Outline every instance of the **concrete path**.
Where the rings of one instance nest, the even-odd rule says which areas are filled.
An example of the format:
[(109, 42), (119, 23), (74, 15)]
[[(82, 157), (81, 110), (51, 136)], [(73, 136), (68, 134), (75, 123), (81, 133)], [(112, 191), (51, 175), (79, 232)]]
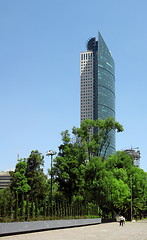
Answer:
[(126, 222), (125, 225), (120, 227), (118, 223), (109, 223), (94, 225), (93, 226), (79, 227), (63, 229), (53, 230), (42, 232), (33, 233), (20, 235), (1, 237), (1, 240), (147, 240), (147, 220), (141, 220), (143, 221), (135, 222)]

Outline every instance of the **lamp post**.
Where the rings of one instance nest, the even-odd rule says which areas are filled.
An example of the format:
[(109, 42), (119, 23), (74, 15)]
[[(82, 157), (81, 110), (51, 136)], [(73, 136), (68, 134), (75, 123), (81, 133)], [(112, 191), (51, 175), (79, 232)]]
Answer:
[[(131, 154), (130, 154), (133, 159), (133, 164), (136, 165), (136, 162), (135, 161), (139, 159), (140, 161), (140, 151), (135, 152), (135, 150), (139, 149), (139, 147), (131, 147)], [(131, 173), (131, 214), (130, 212), (131, 218), (131, 222), (133, 218), (133, 183), (132, 176), (133, 176)]]
[(132, 194), (132, 174), (131, 176), (131, 222), (132, 220), (132, 212), (133, 214), (132, 207), (132, 199), (133, 201)]
[(46, 152), (46, 156), (51, 156), (51, 192), (50, 193), (51, 197), (50, 195), (51, 199), (51, 205), (52, 203), (52, 165), (53, 155), (54, 155), (58, 154), (54, 151), (52, 150), (50, 150)]

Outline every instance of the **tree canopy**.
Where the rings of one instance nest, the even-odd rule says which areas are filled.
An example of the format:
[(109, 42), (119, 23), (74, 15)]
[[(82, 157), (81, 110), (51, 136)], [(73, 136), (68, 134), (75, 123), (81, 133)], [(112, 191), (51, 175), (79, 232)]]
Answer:
[(114, 131), (121, 132), (123, 131), (123, 126), (114, 120), (114, 118), (111, 118), (109, 117), (104, 120), (100, 119), (94, 120), (87, 119), (82, 122), (80, 128), (77, 128), (73, 127), (73, 134), (79, 138), (79, 142), (87, 147), (89, 161), (91, 156), (101, 156), (105, 157), (107, 150), (110, 144), (111, 136), (110, 137), (110, 132)]
[[(49, 171), (49, 178), (43, 173), (44, 160), (44, 156), (37, 150), (31, 152), (28, 158), (19, 159), (16, 165), (15, 171), (11, 173), (11, 185), (6, 189), (0, 191), (0, 210), (3, 216), (6, 216), (6, 212), (12, 212), (11, 219), (14, 214), (16, 221), (18, 215), (24, 219), (25, 215), (30, 217), (41, 215), (45, 217), (50, 214), (52, 217), (53, 209), (55, 214), (69, 212), (73, 212), (73, 206), (77, 203), (76, 210), (81, 206), (81, 212), (83, 206), (87, 206), (86, 209), (92, 209), (94, 206), (103, 217), (111, 217), (122, 212), (129, 220), (131, 208), (134, 216), (140, 215), (147, 211), (147, 173), (138, 167), (134, 166), (132, 157), (122, 151), (117, 152), (106, 159), (105, 155), (110, 142), (110, 131), (123, 132), (123, 127), (111, 117), (104, 120), (97, 119), (96, 121), (88, 119), (82, 122), (79, 128), (73, 127), (72, 132), (72, 136), (67, 129), (61, 133), (62, 142), (59, 147), (58, 155), (53, 160), (52, 168)], [(63, 203), (64, 207), (59, 211), (58, 204)], [(64, 208), (67, 205), (72, 207), (67, 212)]]

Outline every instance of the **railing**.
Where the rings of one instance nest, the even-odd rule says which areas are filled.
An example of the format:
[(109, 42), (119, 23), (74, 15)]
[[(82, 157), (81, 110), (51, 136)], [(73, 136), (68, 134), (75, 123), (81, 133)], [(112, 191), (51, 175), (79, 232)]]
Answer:
[(44, 202), (42, 203), (34, 202), (28, 202), (24, 201), (19, 207), (15, 201), (15, 205), (9, 205), (3, 204), (5, 205), (0, 206), (0, 222), (5, 222), (24, 221), (41, 220), (62, 219), (66, 219), (71, 218), (69, 219), (76, 218), (87, 218), (91, 217), (92, 218), (97, 217), (101, 217), (102, 213), (101, 209), (95, 204), (93, 203), (74, 203), (70, 204), (65, 202), (60, 202), (56, 203), (54, 201), (51, 205), (51, 203)]

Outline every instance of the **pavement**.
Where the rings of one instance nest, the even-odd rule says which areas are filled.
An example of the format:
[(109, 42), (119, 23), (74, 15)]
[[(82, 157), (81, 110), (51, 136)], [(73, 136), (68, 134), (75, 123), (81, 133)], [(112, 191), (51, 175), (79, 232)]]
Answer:
[(1, 240), (147, 240), (147, 218), (146, 220), (142, 220), (137, 222), (126, 222), (124, 226), (119, 226), (119, 223), (117, 222), (100, 224), (96, 225), (80, 227), (69, 228), (54, 230), (50, 230), (48, 231), (25, 234), (1, 237)]

